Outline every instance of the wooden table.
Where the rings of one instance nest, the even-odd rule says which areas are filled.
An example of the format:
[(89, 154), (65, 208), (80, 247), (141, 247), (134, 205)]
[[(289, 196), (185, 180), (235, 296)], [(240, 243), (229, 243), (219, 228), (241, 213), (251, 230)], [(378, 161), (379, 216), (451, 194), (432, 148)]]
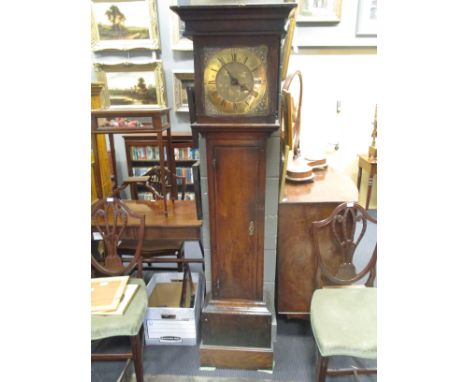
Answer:
[[(199, 241), (201, 238), (201, 232), (202, 220), (197, 218), (196, 207), (195, 201), (189, 200), (178, 200), (168, 203), (168, 215), (164, 216), (164, 209), (162, 201), (130, 200), (125, 200), (125, 202), (132, 211), (145, 215), (145, 239), (156, 239), (161, 238)], [(136, 239), (136, 231), (130, 230), (128, 238)], [(133, 225), (132, 219), (129, 219), (129, 228)]]
[(295, 184), (287, 182), (280, 200), (278, 212), (277, 267), (277, 312), (292, 317), (308, 319), (310, 303), (312, 294), (315, 289), (315, 277), (316, 271), (315, 258), (312, 248), (312, 241), (310, 235), (311, 222), (328, 217), (336, 206), (345, 201), (358, 201), (358, 192), (356, 186), (351, 178), (329, 167), (327, 171), (315, 171), (316, 176), (313, 183), (299, 183)]
[(367, 190), (366, 199), (366, 203), (365, 208), (368, 209), (372, 192), (374, 182), (374, 178), (377, 173), (377, 159), (373, 159), (368, 156), (364, 154), (360, 154), (359, 157), (357, 185), (358, 191), (360, 191), (361, 182), (363, 169), (365, 169), (369, 174), (368, 186)]

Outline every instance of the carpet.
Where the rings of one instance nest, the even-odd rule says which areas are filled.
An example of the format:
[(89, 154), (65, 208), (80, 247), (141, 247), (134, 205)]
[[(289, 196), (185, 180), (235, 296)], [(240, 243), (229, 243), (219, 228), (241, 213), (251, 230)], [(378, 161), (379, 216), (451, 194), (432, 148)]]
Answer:
[[(261, 379), (243, 378), (221, 377), (189, 376), (167, 375), (144, 375), (144, 382), (272, 382), (272, 379)], [(131, 381), (132, 382), (136, 382), (135, 375), (133, 375)], [(288, 381), (276, 381), (279, 382), (288, 382)]]

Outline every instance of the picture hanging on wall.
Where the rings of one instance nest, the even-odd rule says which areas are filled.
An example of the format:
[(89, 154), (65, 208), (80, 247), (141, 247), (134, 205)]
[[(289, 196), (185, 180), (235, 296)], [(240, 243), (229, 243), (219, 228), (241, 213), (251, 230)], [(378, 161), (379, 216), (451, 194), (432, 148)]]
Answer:
[(339, 23), (341, 18), (341, 0), (298, 0), (298, 9), (297, 22), (308, 23)]
[(156, 50), (160, 48), (159, 33), (156, 0), (91, 0), (91, 25), (92, 47), (93, 51), (116, 50), (147, 49)]
[(377, 36), (377, 0), (359, 0), (358, 13), (357, 17), (356, 30), (356, 36)]
[[(192, 40), (188, 39), (189, 38), (183, 36), (183, 32), (185, 28), (184, 23), (175, 12), (171, 11), (171, 19), (172, 47), (173, 50), (186, 51), (193, 51), (193, 44)], [(177, 5), (177, 0), (172, 0), (172, 5)]]
[(188, 99), (186, 90), (188, 86), (194, 86), (194, 75), (193, 71), (173, 71), (173, 84), (174, 104), (174, 108), (176, 112), (189, 112)]
[(296, 25), (296, 9), (291, 11), (288, 20), (288, 24), (286, 37), (283, 41), (282, 51), (281, 56), (281, 79), (283, 82), (286, 78), (288, 69), (289, 59), (291, 52), (293, 40), (294, 33)]
[(126, 63), (110, 65), (111, 64), (95, 64), (96, 76), (98, 80), (106, 84), (108, 99), (107, 103), (111, 108), (126, 107), (124, 108), (133, 107), (138, 108), (152, 106), (167, 107), (166, 92), (162, 65), (162, 61), (152, 63), (144, 64), (132, 64)]

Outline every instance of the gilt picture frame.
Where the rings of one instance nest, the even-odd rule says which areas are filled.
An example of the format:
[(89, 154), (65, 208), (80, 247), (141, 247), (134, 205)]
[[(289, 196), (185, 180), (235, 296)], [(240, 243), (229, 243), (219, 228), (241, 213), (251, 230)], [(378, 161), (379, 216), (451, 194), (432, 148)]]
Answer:
[(377, 0), (359, 0), (356, 24), (356, 36), (366, 37), (373, 37), (377, 36)]
[(177, 112), (189, 112), (188, 98), (186, 90), (188, 86), (194, 86), (194, 71), (185, 71), (173, 70), (173, 84), (174, 106), (174, 110)]
[(127, 51), (125, 50), (140, 49), (156, 50), (160, 49), (160, 41), (156, 0), (91, 0), (91, 43), (93, 51), (118, 50)]
[(341, 20), (341, 16), (342, 0), (298, 0), (298, 6), (297, 23), (339, 23)]
[[(171, 11), (171, 44), (172, 50), (181, 51), (193, 51), (193, 42), (188, 38), (183, 36), (183, 32), (185, 29), (185, 24), (175, 12)], [(177, 5), (177, 0), (172, 0), (171, 5)]]
[(104, 93), (106, 96), (105, 104), (112, 108), (167, 107), (166, 87), (165, 85), (163, 68), (161, 60), (153, 63), (141, 64), (122, 63), (116, 64), (95, 64), (95, 70), (97, 79), (105, 84), (106, 92)]
[(284, 39), (282, 48), (281, 65), (281, 79), (283, 82), (286, 78), (289, 64), (289, 60), (291, 52), (294, 33), (296, 26), (296, 8), (291, 11), (288, 20), (287, 33)]

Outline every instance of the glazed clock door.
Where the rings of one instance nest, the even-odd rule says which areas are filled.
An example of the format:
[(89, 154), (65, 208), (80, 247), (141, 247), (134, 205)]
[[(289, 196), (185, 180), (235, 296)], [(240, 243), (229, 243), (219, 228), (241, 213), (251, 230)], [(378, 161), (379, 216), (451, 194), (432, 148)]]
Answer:
[(256, 144), (251, 141), (208, 141), (209, 160), (212, 164), (212, 176), (209, 175), (210, 212), (210, 223), (212, 231), (212, 290), (214, 299), (237, 299), (262, 300), (263, 270), (264, 193), (265, 181), (265, 150), (261, 140)]

